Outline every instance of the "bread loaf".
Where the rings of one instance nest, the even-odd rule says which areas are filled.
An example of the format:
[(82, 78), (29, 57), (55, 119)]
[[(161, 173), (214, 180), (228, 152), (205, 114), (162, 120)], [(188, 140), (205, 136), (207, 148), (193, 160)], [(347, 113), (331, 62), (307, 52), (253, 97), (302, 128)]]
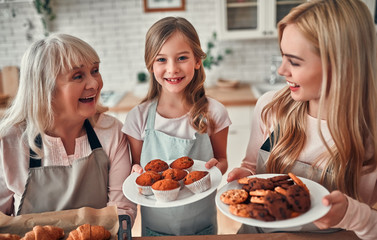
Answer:
[(67, 240), (106, 240), (110, 239), (111, 235), (109, 231), (107, 230), (102, 226), (96, 226), (88, 224), (85, 224), (80, 226), (76, 229), (70, 232), (68, 237)]
[(33, 227), (33, 230), (26, 233), (25, 236), (20, 240), (56, 240), (60, 239), (64, 237), (64, 230), (61, 228), (53, 226), (45, 225), (47, 226), (42, 226), (36, 225), (38, 226)]

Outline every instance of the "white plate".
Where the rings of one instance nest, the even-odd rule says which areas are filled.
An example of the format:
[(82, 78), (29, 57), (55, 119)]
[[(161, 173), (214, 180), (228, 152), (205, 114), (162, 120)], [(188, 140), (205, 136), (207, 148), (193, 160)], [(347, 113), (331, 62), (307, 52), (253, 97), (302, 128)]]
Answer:
[[(180, 191), (177, 199), (173, 201), (167, 202), (162, 202), (156, 201), (154, 195), (146, 196), (140, 194), (137, 188), (135, 181), (139, 174), (134, 172), (124, 181), (123, 186), (123, 192), (126, 197), (131, 201), (137, 204), (144, 206), (160, 208), (169, 207), (181, 206), (187, 204), (200, 200), (209, 195), (216, 190), (222, 179), (222, 175), (220, 171), (217, 167), (213, 167), (210, 169), (205, 169), (205, 164), (206, 162), (198, 160), (194, 160), (192, 171), (208, 171), (210, 175), (211, 181), (211, 188), (201, 193), (195, 194), (190, 191), (187, 187), (182, 188)], [(168, 165), (173, 161), (167, 161)]]
[[(305, 178), (299, 177), (302, 181), (308, 188), (310, 192), (311, 204), (311, 208), (305, 213), (296, 217), (284, 220), (270, 221), (264, 221), (251, 218), (239, 217), (234, 215), (229, 212), (229, 205), (223, 203), (220, 199), (220, 195), (224, 192), (231, 189), (237, 189), (241, 188), (241, 184), (238, 183), (237, 180), (231, 182), (222, 187), (217, 193), (215, 200), (216, 204), (220, 211), (230, 218), (238, 222), (249, 225), (258, 227), (275, 228), (286, 228), (300, 226), (314, 221), (320, 218), (326, 214), (330, 210), (330, 206), (324, 206), (322, 203), (322, 199), (324, 196), (329, 194), (328, 190), (321, 185), (315, 182)], [(264, 178), (268, 178), (276, 176), (282, 174), (260, 174), (258, 175), (253, 175), (252, 177)]]

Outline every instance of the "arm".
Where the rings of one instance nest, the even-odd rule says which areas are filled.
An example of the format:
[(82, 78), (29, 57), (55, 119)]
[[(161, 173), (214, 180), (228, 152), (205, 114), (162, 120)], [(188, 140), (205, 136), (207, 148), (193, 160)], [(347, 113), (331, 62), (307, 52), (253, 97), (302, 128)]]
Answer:
[(140, 165), (140, 159), (143, 142), (144, 141), (138, 140), (128, 135), (126, 135), (129, 142), (132, 160), (133, 168), (132, 166), (132, 171), (135, 172), (142, 173), (143, 171), (142, 167)]
[(254, 110), (252, 120), (251, 130), (250, 134), (249, 141), (244, 159), (243, 159), (240, 167), (234, 169), (228, 174), (227, 181), (230, 182), (240, 178), (255, 174), (256, 174), (256, 167), (258, 156), (259, 150), (266, 138), (264, 125), (261, 118), (261, 112), (265, 105), (271, 101), (275, 93), (276, 92), (268, 92), (259, 98)]
[(377, 233), (377, 211), (373, 209), (366, 204), (353, 199), (338, 191), (333, 191), (331, 194), (324, 197), (322, 203), (327, 206), (331, 204), (332, 205), (330, 211), (325, 216), (314, 222), (319, 228), (324, 229), (331, 227), (338, 228), (342, 228), (348, 230), (354, 231), (357, 236), (361, 239), (376, 239)]
[(227, 170), (228, 166), (227, 157), (227, 140), (229, 127), (227, 127), (222, 130), (210, 136), (210, 138), (214, 154), (214, 158), (213, 158), (205, 164), (206, 168), (210, 168), (214, 166), (216, 166), (221, 172), (223, 175)]

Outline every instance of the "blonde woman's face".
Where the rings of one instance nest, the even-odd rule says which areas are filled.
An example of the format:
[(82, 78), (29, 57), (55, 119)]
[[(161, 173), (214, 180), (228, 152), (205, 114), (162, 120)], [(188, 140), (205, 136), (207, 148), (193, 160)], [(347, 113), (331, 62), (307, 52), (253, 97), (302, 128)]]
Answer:
[(78, 66), (66, 73), (59, 74), (56, 80), (56, 84), (53, 102), (53, 107), (56, 114), (56, 118), (61, 120), (68, 119), (66, 120), (78, 119), (80, 120), (88, 118), (92, 116), (96, 113), (96, 104), (99, 99), (101, 90), (103, 86), (102, 78), (99, 69), (99, 63), (94, 63), (90, 66), (84, 65)]
[(154, 60), (153, 67), (153, 73), (157, 81), (162, 87), (162, 94), (169, 92), (170, 93), (181, 94), (194, 77), (195, 69), (200, 69), (200, 61), (198, 62), (195, 58), (194, 54), (190, 46), (184, 36), (180, 33), (175, 33), (165, 42), (160, 51)]
[(315, 106), (319, 102), (322, 80), (322, 68), (320, 56), (319, 56), (314, 52), (314, 48), (310, 42), (300, 32), (295, 24), (288, 24), (284, 30), (280, 45), (283, 59), (278, 71), (280, 75), (284, 76), (290, 88), (292, 98), (297, 101), (310, 101), (310, 107), (313, 103)]

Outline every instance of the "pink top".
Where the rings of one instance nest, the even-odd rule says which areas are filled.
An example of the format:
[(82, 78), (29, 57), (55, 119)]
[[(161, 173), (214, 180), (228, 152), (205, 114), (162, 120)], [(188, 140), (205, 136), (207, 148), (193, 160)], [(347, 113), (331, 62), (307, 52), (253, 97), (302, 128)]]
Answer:
[[(129, 155), (128, 144), (125, 135), (121, 132), (122, 124), (120, 121), (113, 117), (105, 114), (101, 114), (94, 129), (104, 150), (108, 155), (110, 162), (109, 176), (108, 205), (116, 205), (118, 208), (118, 215), (127, 214), (134, 220), (136, 213), (136, 205), (124, 197), (122, 190), (122, 186), (124, 181), (129, 175), (131, 171), (131, 163)], [(0, 211), (8, 215), (15, 215), (18, 209), (28, 176), (29, 160), (29, 149), (21, 140), (21, 133), (20, 129), (13, 128), (9, 134), (0, 140)], [(68, 156), (60, 138), (53, 137), (45, 135), (48, 143), (43, 146), (45, 156), (42, 161), (42, 166), (57, 165), (71, 165), (74, 160), (87, 156), (92, 152), (86, 135), (76, 139), (75, 154)]]
[[(359, 183), (359, 190), (362, 198), (366, 205), (348, 197), (349, 202), (349, 206), (343, 220), (336, 227), (354, 231), (361, 239), (377, 239), (377, 212), (371, 208), (377, 201), (377, 168), (373, 172), (362, 176)], [(256, 166), (259, 149), (267, 138), (266, 128), (261, 119), (261, 112), (265, 105), (270, 102), (276, 92), (272, 91), (265, 94), (258, 99), (254, 112), (249, 143), (247, 149), (246, 155), (242, 162), (241, 167), (248, 169), (254, 174), (256, 174)], [(308, 116), (306, 129), (307, 137), (307, 143), (297, 160), (307, 163), (313, 163), (325, 148), (321, 140), (317, 129), (318, 119)], [(320, 122), (323, 135), (328, 144), (331, 146), (332, 141), (331, 136), (327, 127), (326, 121), (322, 120)]]

